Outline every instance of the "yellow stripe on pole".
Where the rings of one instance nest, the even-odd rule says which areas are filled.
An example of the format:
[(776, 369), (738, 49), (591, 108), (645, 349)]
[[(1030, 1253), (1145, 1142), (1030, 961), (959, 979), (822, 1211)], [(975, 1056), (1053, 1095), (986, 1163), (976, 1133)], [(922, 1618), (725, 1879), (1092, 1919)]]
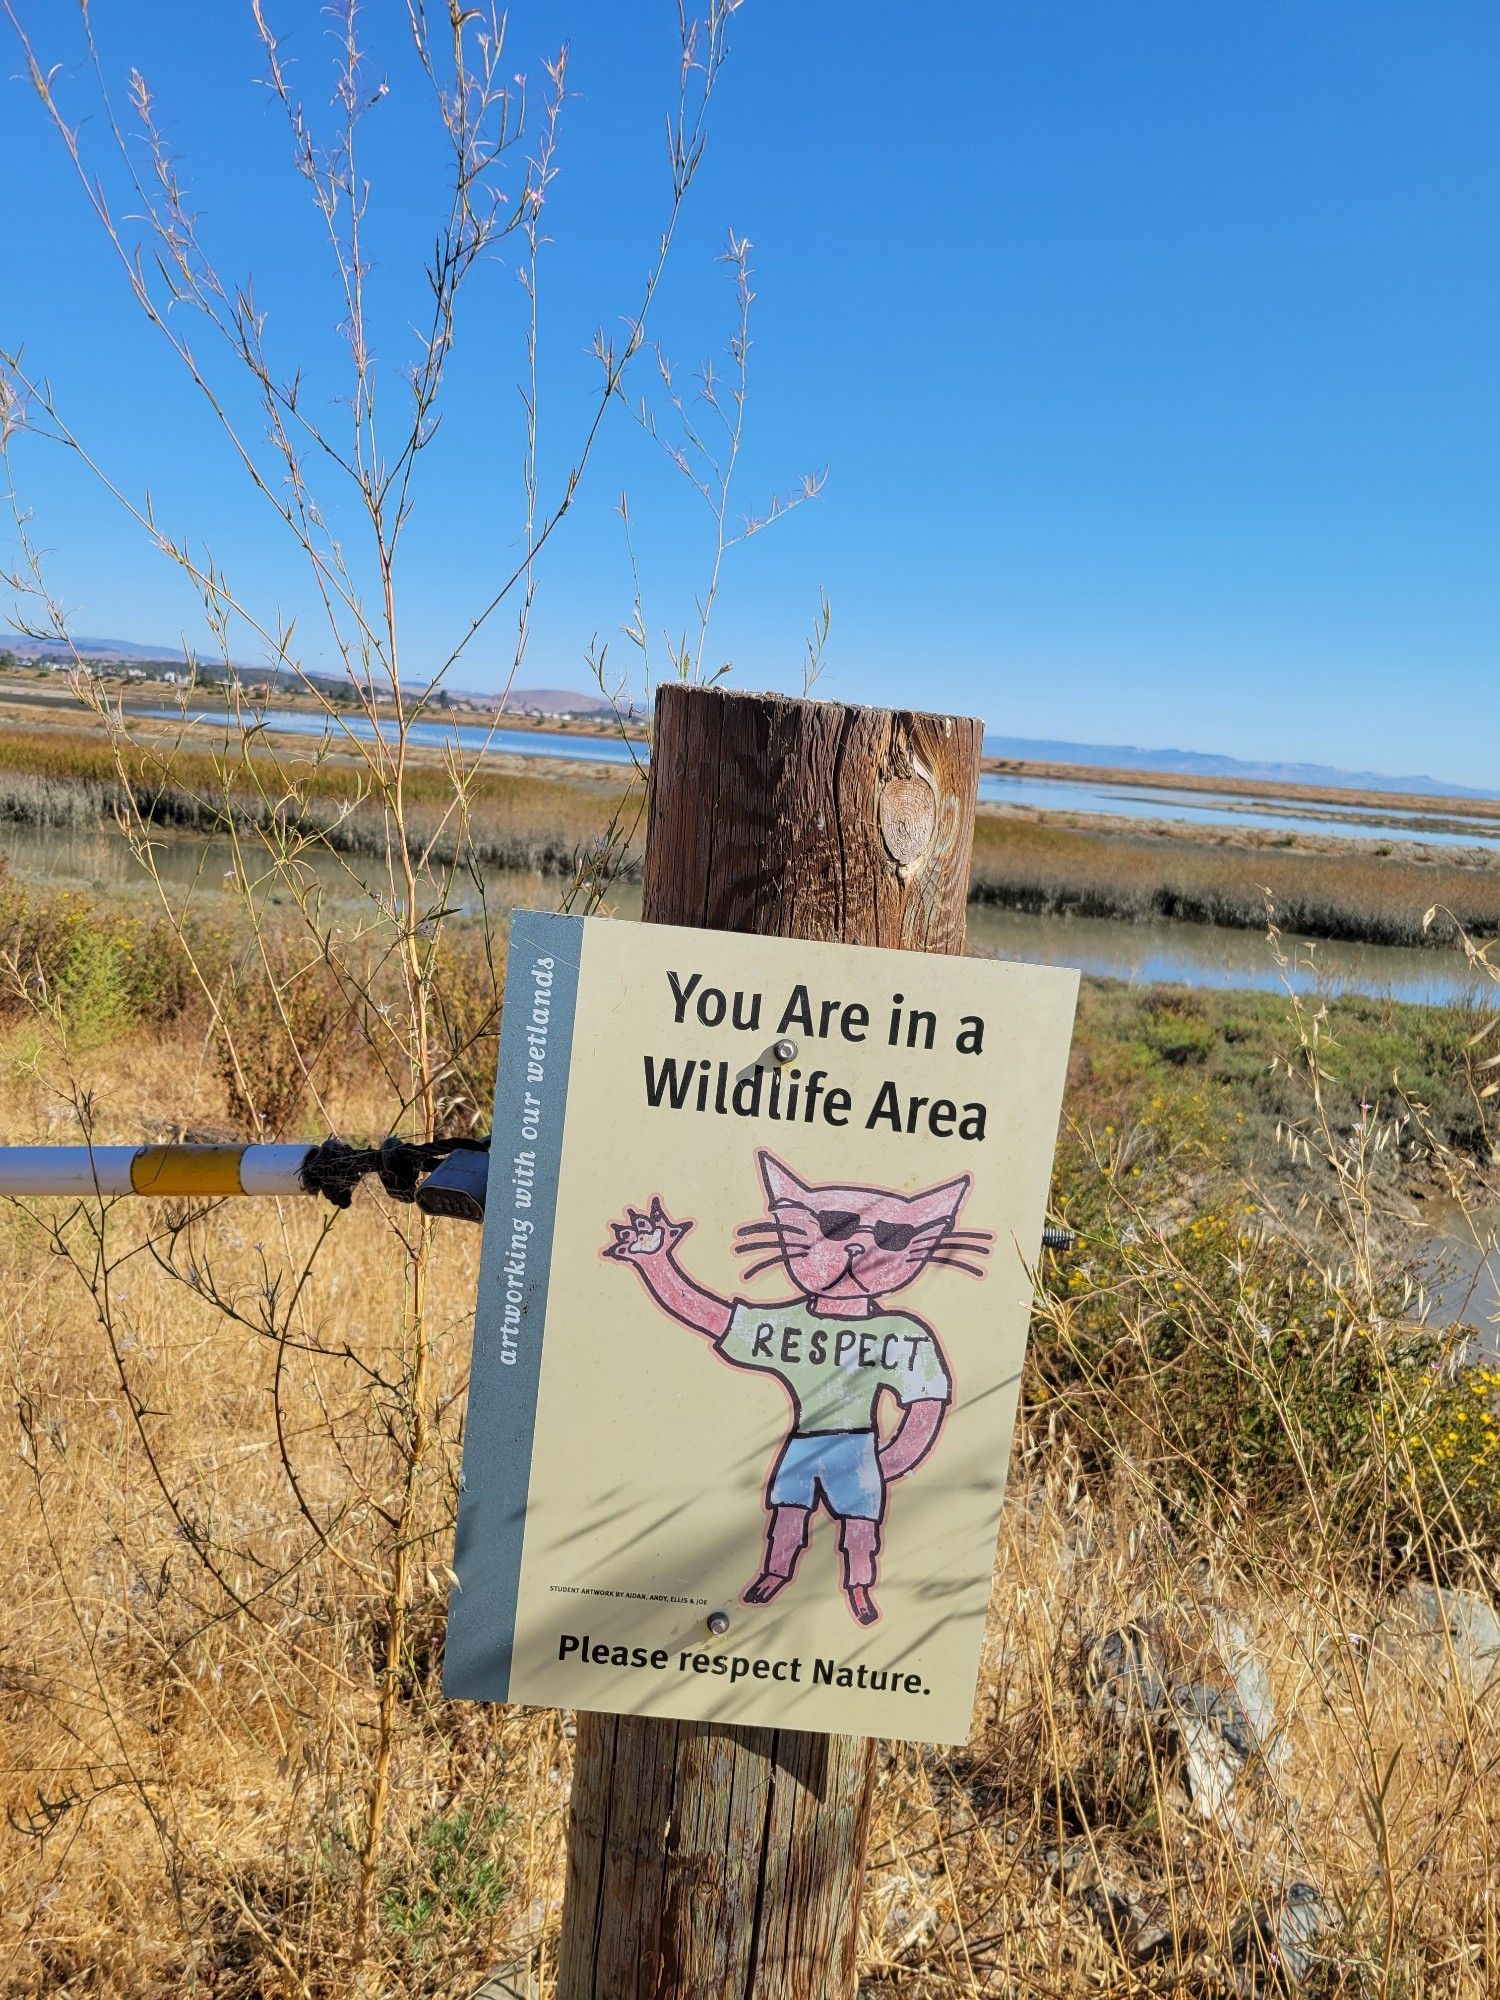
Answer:
[(155, 1196), (225, 1196), (241, 1194), (240, 1162), (243, 1149), (238, 1146), (181, 1146), (165, 1145), (142, 1149), (131, 1163), (131, 1184), (135, 1194)]

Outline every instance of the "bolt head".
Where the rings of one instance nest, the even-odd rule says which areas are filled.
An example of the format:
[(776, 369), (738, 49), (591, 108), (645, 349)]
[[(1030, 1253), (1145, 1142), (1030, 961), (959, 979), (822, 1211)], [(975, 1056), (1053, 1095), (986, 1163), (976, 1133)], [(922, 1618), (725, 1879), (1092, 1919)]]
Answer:
[(780, 1039), (774, 1045), (773, 1052), (778, 1062), (787, 1063), (794, 1059), (797, 1053), (797, 1046), (795, 1042), (789, 1039)]
[(728, 1632), (730, 1625), (729, 1615), (724, 1610), (717, 1610), (709, 1614), (706, 1622), (709, 1632), (716, 1637), (722, 1637)]

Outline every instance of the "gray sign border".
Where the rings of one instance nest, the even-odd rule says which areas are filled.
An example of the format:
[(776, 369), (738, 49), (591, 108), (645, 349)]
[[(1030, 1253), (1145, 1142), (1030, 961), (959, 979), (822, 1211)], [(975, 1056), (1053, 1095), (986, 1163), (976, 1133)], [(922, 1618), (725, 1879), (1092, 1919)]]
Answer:
[[(585, 930), (583, 918), (518, 909), (511, 920), (454, 1561), (458, 1583), (450, 1595), (443, 1679), (446, 1697), (505, 1702), (509, 1694), (573, 1038)], [(516, 1204), (514, 1157), (522, 1146), (535, 1155), (526, 1217), (530, 1219), (513, 1362), (503, 1362), (503, 1315)], [(536, 973), (540, 960), (551, 960), (543, 1080), (529, 1083)], [(534, 1141), (521, 1136), (527, 1090), (542, 1100)]]

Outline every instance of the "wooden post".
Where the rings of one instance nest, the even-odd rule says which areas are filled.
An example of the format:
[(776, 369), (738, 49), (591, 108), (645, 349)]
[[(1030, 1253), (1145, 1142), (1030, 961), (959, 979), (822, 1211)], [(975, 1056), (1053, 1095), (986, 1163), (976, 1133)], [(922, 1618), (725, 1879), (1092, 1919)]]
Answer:
[[(570, 2000), (852, 2000), (856, 1987), (857, 1920), (873, 1794), (873, 1743), (793, 1731), (579, 1714), (557, 1996)], [(645, 868), (646, 921), (925, 951), (962, 953), (982, 727), (978, 721), (672, 686), (658, 691)]]

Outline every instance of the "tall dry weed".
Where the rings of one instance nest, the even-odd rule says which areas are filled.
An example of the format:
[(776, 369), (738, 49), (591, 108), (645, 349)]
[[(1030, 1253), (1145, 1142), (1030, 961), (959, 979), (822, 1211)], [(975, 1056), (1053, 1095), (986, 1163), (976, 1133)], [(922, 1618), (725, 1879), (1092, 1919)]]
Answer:
[[(390, 76), (365, 42), (379, 24), (353, 3), (331, 15), (331, 97), (302, 81), (260, 0), (247, 0), (265, 86), (327, 262), (342, 368), (314, 381), (219, 260), (163, 131), (171, 117), (136, 70), (119, 97), (83, 9), (69, 61), (47, 53), (68, 26), (42, 9), (6, 8), (8, 35), (133, 306), (208, 410), (227, 460), (282, 533), (322, 623), (308, 650), (283, 605), (250, 595), (227, 566), (164, 527), (142, 483), (112, 477), (17, 350), (0, 356), (0, 444), (13, 516), (18, 623), (71, 648), (22, 492), (25, 452), (59, 446), (94, 478), (130, 530), (192, 590), (218, 657), (165, 729), (120, 707), (75, 654), (74, 685), (96, 718), (87, 804), (112, 810), (155, 896), (172, 963), (192, 997), (153, 1043), (151, 1079), (110, 1059), (131, 1037), (130, 918), (115, 935), (55, 904), (17, 908), (6, 982), (28, 1015), (5, 1122), (76, 1142), (177, 1132), (432, 1137), (482, 1122), (496, 1001), (494, 954), (459, 926), (485, 900), (473, 802), (486, 788), (481, 751), (423, 760), (413, 734), (504, 617), (511, 679), (526, 655), (543, 555), (571, 508), (638, 355), (704, 149), (736, 0), (680, 11), (660, 213), (638, 292), (597, 348), (598, 374), (559, 474), (540, 462), (539, 302), (569, 89), (564, 47), (528, 94), (496, 9), (404, 10), (387, 55), (427, 113), (445, 168), (409, 351), (380, 357), (368, 283), (372, 190), (363, 165)], [(7, 1495), (27, 1611), (5, 1644), (18, 1759), (7, 1858), (7, 1978), (13, 1990), (352, 1992), (441, 1980), (537, 1891), (543, 1859), (500, 1866), (489, 1851), (509, 1820), (494, 1777), (517, 1728), (438, 1711), (434, 1677), (473, 1282), (472, 1245), (434, 1255), (433, 1224), (409, 1204), (382, 1198), (346, 1224), (296, 1203), (254, 1218), (192, 1204), (143, 1220), (97, 1204), (6, 1215), (18, 1485)], [(456, 330), (502, 246), (520, 285), (509, 318), (522, 387), (515, 544), (457, 619), (451, 644), (416, 670), (403, 648), (408, 533), (446, 403)], [(235, 650), (249, 646), (326, 726), (303, 746), (264, 743)], [(220, 880), (179, 884), (160, 867), (159, 830), (172, 823), (215, 835)], [(603, 814), (587, 860), (548, 855), (591, 900), (632, 813)], [(188, 719), (211, 679), (224, 709), (223, 747), (205, 746)], [(57, 800), (12, 783), (12, 809), (55, 823)]]
[[(1478, 1484), (1487, 1445), (1455, 1456), (1456, 1394), (1481, 1434), (1484, 1399), (1454, 1346), (1425, 1347), (1419, 1296), (1393, 1293), (1371, 1166), (1393, 1122), (1421, 1141), (1420, 1107), (1403, 1102), (1347, 1130), (1323, 1089), (1326, 1015), (1297, 1016), (1288, 1051), (1309, 1201), (1225, 1234), (1190, 1236), (1223, 1180), (1207, 1138), (1143, 1116), (1135, 1149), (1083, 1128), (1059, 1199), (1085, 1226), (1080, 1259), (1042, 1274), (1032, 1390), (1019, 1433), (975, 1734), (961, 1751), (894, 1750), (886, 1762), (864, 1921), (867, 1988), (895, 1996), (1274, 1991), (1278, 1905), (1304, 1880), (1320, 1904), (1309, 1977), (1327, 1993), (1484, 1995), (1500, 1953), (1495, 1893), (1496, 1697), (1470, 1680), (1458, 1640), (1422, 1631), (1406, 1583), (1493, 1588), (1493, 1549)], [(342, 1216), (308, 1203), (34, 1203), (0, 1210), (8, 1449), (0, 1465), (10, 1584), (0, 1622), (7, 1820), (0, 1855), (0, 1990), (18, 1995), (459, 1996), (501, 1958), (551, 1969), (571, 1745), (565, 1716), (444, 1704), (437, 1689), (478, 1244), (371, 1187)], [(274, 103), (328, 243), (346, 350), (342, 431), (323, 432), (245, 293), (212, 263), (145, 82), (133, 82), (130, 132), (105, 108), (99, 128), (127, 178), (123, 209), (86, 162), (66, 78), (23, 34), (21, 55), (138, 309), (213, 406), (224, 359), (254, 412), (224, 443), (307, 567), (342, 685), (307, 672), (292, 628), (118, 484), (108, 489), (140, 533), (194, 588), (221, 651), (226, 747), (137, 723), (80, 674), (109, 761), (99, 779), (153, 890), (179, 1003), (152, 1006), (128, 965), (137, 942), (64, 905), (13, 909), (3, 1053), (7, 1140), (117, 1142), (223, 1129), (427, 1137), (477, 1125), (492, 1054), (496, 965), (462, 914), (483, 860), (473, 835), (480, 762), (455, 755), (436, 784), (411, 733), (503, 605), (523, 661), (542, 554), (572, 505), (607, 412), (622, 396), (698, 165), (733, 6), (721, 0), (683, 29), (659, 250), (601, 371), (568, 473), (548, 495), (537, 456), (536, 292), (567, 89), (558, 57), (524, 136), (500, 17), (410, 10), (415, 51), (451, 168), (406, 399), (384, 402), (363, 301), (367, 191), (353, 164), (378, 97), (356, 7), (337, 10), (334, 128), (303, 103), (261, 6), (251, 7)], [(520, 553), (419, 677), (402, 657), (398, 553), (445, 385), (459, 297), (504, 234), (524, 276)], [(1258, 1667), (1274, 1718), (1215, 1790), (1185, 1751), (1185, 1720), (1109, 1697), (1089, 1663), (1154, 1647), (1210, 1693)], [(244, 633), (327, 724), (326, 738), (279, 750), (262, 740), (230, 657)], [(205, 925), (201, 896), (167, 880), (154, 841), (169, 814), (221, 839), (236, 918)], [(0, 396), (6, 467), (41, 432), (95, 465), (47, 387), (10, 355)], [(638, 788), (570, 866), (566, 900), (589, 908), (630, 833)], [(726, 480), (707, 482), (714, 583), (672, 662), (711, 675), (706, 622), (730, 537)], [(16, 580), (40, 628), (67, 639), (24, 508)], [(364, 531), (356, 564), (309, 472), (331, 466)], [(714, 392), (735, 453), (741, 389)], [(748, 263), (736, 238), (731, 275), (748, 311)]]

